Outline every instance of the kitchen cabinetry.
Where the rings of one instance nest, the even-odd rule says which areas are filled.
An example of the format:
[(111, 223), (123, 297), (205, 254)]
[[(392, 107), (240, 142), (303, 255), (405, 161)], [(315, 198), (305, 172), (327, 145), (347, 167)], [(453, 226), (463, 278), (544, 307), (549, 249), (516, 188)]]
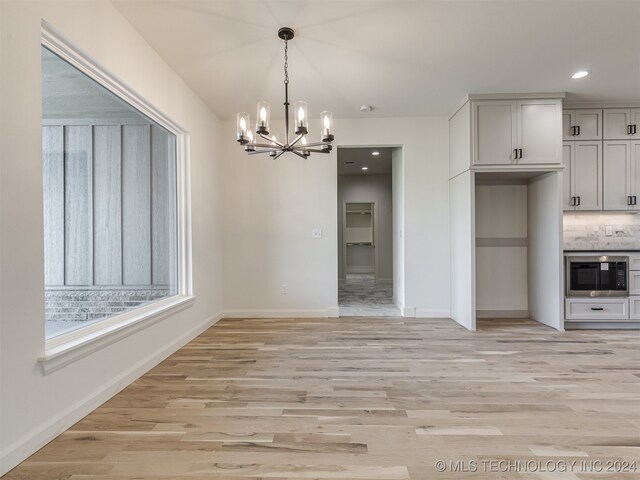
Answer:
[(603, 136), (604, 140), (640, 139), (640, 132), (638, 128), (640, 125), (640, 108), (614, 108), (603, 110)]
[(603, 193), (604, 199), (603, 204), (604, 210), (627, 210), (636, 211), (640, 210), (638, 203), (638, 196), (640, 196), (640, 140), (632, 141), (618, 140), (616, 141), (604, 141), (604, 178)]
[(640, 320), (640, 255), (629, 255), (629, 288), (630, 296), (629, 301), (630, 319), (635, 320)]
[(600, 109), (572, 109), (563, 111), (563, 140), (567, 141), (578, 140), (602, 140), (602, 121), (603, 111)]
[(602, 186), (603, 180), (602, 141), (586, 141), (584, 142), (564, 142), (563, 147), (563, 162), (565, 166), (563, 177), (564, 183), (563, 210), (573, 211), (588, 210), (586, 211), (602, 210)]
[(629, 302), (627, 298), (612, 298), (602, 297), (600, 298), (567, 298), (565, 301), (565, 314), (567, 320), (596, 321), (618, 321), (623, 320), (625, 321), (629, 319)]
[(474, 144), (473, 165), (523, 165), (562, 164), (562, 109), (560, 99), (522, 99), (520, 100), (479, 100), (473, 102), (473, 126)]

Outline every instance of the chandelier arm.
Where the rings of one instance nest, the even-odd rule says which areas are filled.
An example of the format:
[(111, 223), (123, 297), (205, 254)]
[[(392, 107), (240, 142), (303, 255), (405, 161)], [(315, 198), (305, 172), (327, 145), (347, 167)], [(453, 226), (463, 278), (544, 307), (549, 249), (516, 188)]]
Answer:
[[(282, 148), (285, 148), (285, 145), (281, 143), (276, 140), (272, 139), (265, 135), (261, 133), (260, 132), (259, 136), (268, 141), (274, 143)], [(270, 146), (273, 147), (273, 145)]]
[(309, 152), (312, 153), (327, 153), (325, 154), (331, 153), (331, 150), (327, 149), (319, 149), (305, 148), (304, 150)]
[(275, 160), (285, 153), (286, 153), (286, 150), (284, 150), (280, 152), (273, 157), (273, 160)]
[(291, 150), (291, 153), (293, 153), (300, 157), (304, 159), (307, 159), (307, 156), (306, 156), (298, 151), (299, 150)]
[(297, 142), (301, 140), (304, 136), (305, 135), (301, 134), (297, 136), (292, 143), (287, 146), (292, 147), (297, 144)]
[(305, 144), (305, 149), (308, 147), (314, 147), (318, 146), (331, 145), (331, 142), (313, 142), (315, 143), (310, 143), (306, 145)]
[(271, 153), (275, 150), (271, 149), (269, 150), (263, 150), (247, 151), (246, 153), (249, 155), (254, 155), (266, 153)]
[(260, 148), (275, 149), (275, 146), (272, 144), (252, 143), (246, 143), (248, 144), (243, 144), (243, 146), (256, 147)]

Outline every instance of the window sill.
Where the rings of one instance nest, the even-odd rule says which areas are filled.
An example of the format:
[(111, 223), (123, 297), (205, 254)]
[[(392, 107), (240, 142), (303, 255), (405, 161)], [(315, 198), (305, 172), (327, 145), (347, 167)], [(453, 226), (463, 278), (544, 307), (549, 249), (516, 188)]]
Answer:
[(165, 318), (189, 307), (195, 302), (195, 296), (189, 296), (177, 295), (108, 319), (45, 341), (45, 354), (38, 359), (41, 365), (43, 374), (47, 375), (125, 337), (150, 326)]

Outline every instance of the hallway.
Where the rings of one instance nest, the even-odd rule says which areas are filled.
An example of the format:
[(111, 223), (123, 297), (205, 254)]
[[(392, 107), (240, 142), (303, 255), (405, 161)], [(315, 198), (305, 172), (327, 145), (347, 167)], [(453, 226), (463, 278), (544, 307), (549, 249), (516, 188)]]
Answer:
[(338, 299), (340, 316), (401, 316), (399, 308), (393, 303), (392, 294), (392, 283), (376, 283), (373, 274), (346, 274), (346, 281), (339, 283)]

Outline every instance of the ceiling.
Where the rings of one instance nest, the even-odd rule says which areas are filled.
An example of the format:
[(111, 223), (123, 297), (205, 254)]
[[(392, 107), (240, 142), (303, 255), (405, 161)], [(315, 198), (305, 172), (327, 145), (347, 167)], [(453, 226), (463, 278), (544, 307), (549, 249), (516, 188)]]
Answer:
[(150, 120), (112, 93), (44, 47), (41, 47), (42, 73), (42, 119), (104, 119), (133, 120), (146, 123)]
[[(338, 147), (337, 153), (338, 171), (338, 175), (361, 175), (392, 174), (392, 152), (393, 148), (381, 148), (365, 147), (367, 148)], [(371, 153), (377, 151), (380, 154), (375, 156)], [(362, 167), (367, 167), (367, 170), (362, 170)]]
[[(254, 111), (257, 100), (266, 100), (276, 106), (283, 101), (283, 43), (275, 34), (280, 26), (294, 27), (297, 36), (290, 42), (289, 63), (292, 100), (305, 99), (309, 104), (309, 115), (317, 118), (321, 110), (330, 110), (339, 118), (418, 116), (448, 114), (466, 93), (567, 91), (567, 102), (619, 102), (640, 99), (640, 1), (329, 1), (159, 1), (113, 0), (115, 6), (221, 119), (235, 119), (236, 111)], [(570, 75), (581, 68), (593, 71), (591, 75), (581, 80), (570, 80)], [(358, 110), (361, 104), (373, 105), (373, 111), (364, 115)], [(271, 107), (275, 117), (282, 109)]]

